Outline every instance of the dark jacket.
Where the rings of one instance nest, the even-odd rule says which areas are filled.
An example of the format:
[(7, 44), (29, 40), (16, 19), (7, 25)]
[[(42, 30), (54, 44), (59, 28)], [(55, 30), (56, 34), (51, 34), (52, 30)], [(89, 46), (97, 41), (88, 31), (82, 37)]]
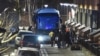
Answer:
[(61, 32), (62, 40), (62, 41), (66, 41), (66, 32)]
[(57, 36), (58, 36), (58, 41), (61, 41), (62, 40), (62, 36), (60, 31)]
[(70, 32), (66, 32), (65, 37), (67, 38), (65, 38), (67, 43), (70, 44), (71, 44), (71, 39)]

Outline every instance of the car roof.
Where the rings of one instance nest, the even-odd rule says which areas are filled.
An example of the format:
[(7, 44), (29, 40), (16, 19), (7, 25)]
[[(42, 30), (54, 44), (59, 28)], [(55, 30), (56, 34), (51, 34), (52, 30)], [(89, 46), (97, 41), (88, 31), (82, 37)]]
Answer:
[(40, 51), (36, 48), (26, 47), (19, 47), (18, 50), (21, 51), (21, 50), (24, 51)]
[(18, 32), (31, 32), (34, 33), (31, 31), (25, 30), (21, 30)]
[(25, 34), (23, 35), (21, 36), (37, 36), (39, 35), (31, 34)]
[(28, 36), (29, 38), (29, 36), (32, 37), (32, 36), (35, 37), (39, 37), (37, 35), (31, 34), (26, 34), (21, 36), (23, 36), (23, 38)]

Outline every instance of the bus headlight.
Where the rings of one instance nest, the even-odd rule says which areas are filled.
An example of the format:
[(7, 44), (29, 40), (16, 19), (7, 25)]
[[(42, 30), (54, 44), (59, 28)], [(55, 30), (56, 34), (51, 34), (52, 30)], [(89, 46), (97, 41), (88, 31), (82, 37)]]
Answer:
[(43, 41), (44, 40), (42, 36), (39, 36), (38, 39), (38, 41)]

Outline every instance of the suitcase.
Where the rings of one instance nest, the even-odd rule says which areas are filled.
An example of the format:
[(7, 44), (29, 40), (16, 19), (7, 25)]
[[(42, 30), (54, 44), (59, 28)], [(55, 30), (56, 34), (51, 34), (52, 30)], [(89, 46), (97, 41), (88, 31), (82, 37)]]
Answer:
[(78, 44), (72, 44), (71, 46), (71, 50), (81, 50), (81, 46)]
[(76, 38), (75, 36), (72, 38), (71, 39), (72, 46), (71, 44), (71, 50), (81, 50), (82, 49), (80, 45), (78, 35)]

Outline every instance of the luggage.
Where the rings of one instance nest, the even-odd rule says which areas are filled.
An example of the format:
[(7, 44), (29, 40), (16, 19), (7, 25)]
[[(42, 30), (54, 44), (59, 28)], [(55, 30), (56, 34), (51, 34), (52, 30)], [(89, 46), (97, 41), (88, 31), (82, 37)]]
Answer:
[(76, 38), (72, 41), (71, 50), (81, 50), (81, 47), (78, 39)]
[(81, 50), (81, 46), (78, 44), (72, 44), (71, 46), (71, 50)]
[[(71, 49), (72, 50), (81, 50), (83, 48), (80, 46), (79, 39), (79, 35), (76, 36), (72, 34), (73, 38), (71, 38), (71, 44), (72, 42)], [(72, 33), (74, 33), (73, 31)]]

